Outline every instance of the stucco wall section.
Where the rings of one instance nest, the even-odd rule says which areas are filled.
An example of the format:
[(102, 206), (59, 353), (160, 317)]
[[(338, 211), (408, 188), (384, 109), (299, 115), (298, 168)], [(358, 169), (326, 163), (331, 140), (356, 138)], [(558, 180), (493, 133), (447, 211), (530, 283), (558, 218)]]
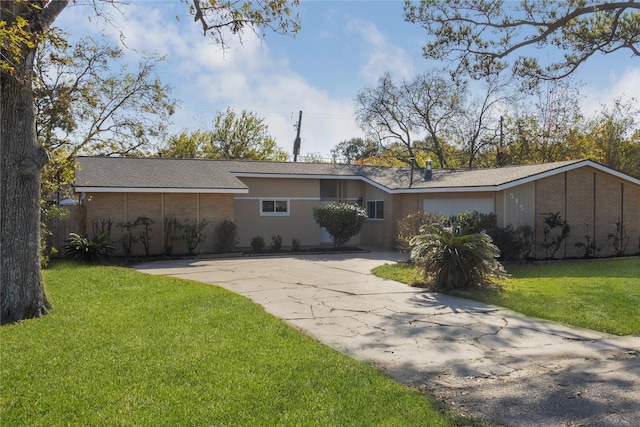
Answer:
[(243, 196), (250, 197), (311, 197), (320, 198), (320, 188), (319, 179), (297, 179), (275, 178), (248, 178), (242, 177), (241, 179), (249, 188), (249, 193)]
[(283, 246), (290, 246), (293, 238), (300, 240), (300, 244), (304, 246), (316, 245), (320, 244), (320, 228), (315, 222), (313, 215), (313, 208), (319, 205), (319, 200), (303, 200), (289, 199), (290, 214), (286, 216), (260, 216), (260, 198), (235, 198), (235, 216), (238, 227), (239, 247), (250, 247), (251, 239), (256, 236), (260, 236), (264, 238), (267, 248), (271, 242), (271, 236), (279, 234), (283, 240)]

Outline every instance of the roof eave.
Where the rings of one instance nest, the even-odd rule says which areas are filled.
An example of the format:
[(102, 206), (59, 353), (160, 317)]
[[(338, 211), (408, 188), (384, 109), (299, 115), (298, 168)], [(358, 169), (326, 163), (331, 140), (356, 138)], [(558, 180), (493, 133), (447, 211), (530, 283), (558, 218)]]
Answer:
[(238, 189), (234, 188), (160, 188), (138, 187), (102, 187), (80, 186), (75, 186), (75, 192), (79, 193), (83, 192), (88, 193), (188, 193), (193, 194), (197, 193), (216, 194), (246, 194), (249, 192), (247, 188)]

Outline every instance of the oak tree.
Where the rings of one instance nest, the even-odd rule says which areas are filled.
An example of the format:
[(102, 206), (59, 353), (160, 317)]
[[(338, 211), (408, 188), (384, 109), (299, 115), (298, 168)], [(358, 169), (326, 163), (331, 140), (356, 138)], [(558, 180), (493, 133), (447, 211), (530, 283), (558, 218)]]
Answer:
[[(40, 267), (40, 180), (42, 167), (47, 163), (48, 157), (46, 150), (38, 144), (35, 128), (34, 99), (32, 82), (34, 61), (37, 48), (48, 34), (57, 17), (68, 4), (70, 0), (5, 0), (0, 3), (0, 85), (0, 160), (1, 170), (0, 195), (0, 323), (7, 323), (29, 318), (40, 317), (48, 312), (49, 306), (44, 293)], [(252, 30), (260, 36), (268, 29), (281, 33), (296, 33), (299, 28), (298, 16), (292, 14), (291, 6), (297, 5), (298, 0), (275, 0), (267, 2), (224, 0), (185, 0), (189, 5), (195, 21), (201, 23), (204, 34), (211, 34), (218, 43), (225, 44), (227, 35), (241, 36), (245, 30)]]
[[(568, 76), (592, 56), (596, 54), (608, 54), (618, 51), (625, 50), (637, 57), (640, 53), (640, 3), (636, 1), (568, 0), (524, 0), (518, 3), (500, 0), (428, 0), (417, 2), (405, 0), (405, 20), (423, 26), (433, 38), (424, 48), (424, 56), (431, 59), (446, 59), (455, 65), (457, 71), (465, 71), (476, 77), (491, 74), (512, 66), (513, 73), (524, 78), (532, 84), (541, 80), (558, 79)], [(541, 63), (538, 57), (550, 58), (548, 63)], [(544, 49), (544, 55), (536, 55), (535, 49)]]

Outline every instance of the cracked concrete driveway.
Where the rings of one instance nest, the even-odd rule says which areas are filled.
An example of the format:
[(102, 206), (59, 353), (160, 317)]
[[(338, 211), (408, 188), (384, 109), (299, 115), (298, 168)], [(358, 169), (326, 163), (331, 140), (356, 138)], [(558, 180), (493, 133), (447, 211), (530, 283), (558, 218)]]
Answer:
[(363, 254), (163, 261), (138, 266), (138, 270), (151, 274), (169, 275), (217, 285), (250, 298), (271, 313), (322, 342), (356, 358), (370, 362), (401, 382), (422, 388), (458, 412), (508, 426), (640, 426), (640, 337), (618, 337), (526, 317), (501, 308), (409, 287), (403, 284), (377, 278), (369, 273), (373, 267), (400, 259), (400, 254), (375, 252)]

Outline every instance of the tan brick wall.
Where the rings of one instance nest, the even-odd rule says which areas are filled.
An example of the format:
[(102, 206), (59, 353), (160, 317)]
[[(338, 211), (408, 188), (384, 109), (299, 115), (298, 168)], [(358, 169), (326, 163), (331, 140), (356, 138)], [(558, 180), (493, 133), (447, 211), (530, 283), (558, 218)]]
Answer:
[[(559, 212), (568, 222), (571, 227), (571, 232), (565, 246), (558, 251), (555, 257), (560, 258), (566, 253), (566, 257), (582, 257), (585, 253), (584, 248), (576, 248), (575, 244), (579, 242), (586, 243), (585, 234), (589, 234), (590, 238), (594, 239), (599, 250), (596, 256), (605, 257), (614, 255), (614, 248), (607, 235), (614, 233), (616, 223), (622, 217), (630, 239), (626, 253), (630, 254), (638, 252), (640, 233), (640, 186), (622, 180), (614, 176), (589, 167), (585, 167), (536, 181), (536, 222), (537, 256), (543, 258), (546, 254), (541, 245), (543, 238), (543, 212)], [(564, 198), (566, 184), (566, 207)], [(588, 224), (588, 230), (584, 224)]]
[(200, 220), (205, 219), (209, 222), (209, 226), (205, 229), (206, 237), (205, 241), (201, 243), (201, 248), (199, 248), (201, 253), (211, 253), (215, 251), (216, 240), (215, 235), (215, 227), (224, 220), (230, 220), (234, 218), (234, 194), (199, 194), (200, 199), (199, 202), (200, 212), (199, 216)]
[(640, 186), (627, 183), (625, 183), (623, 189), (624, 199), (623, 220), (629, 240), (625, 254), (631, 254), (640, 253)]
[[(171, 217), (176, 218), (181, 222), (187, 219), (207, 220), (209, 224), (205, 231), (205, 240), (197, 251), (201, 253), (211, 253), (215, 246), (215, 226), (224, 219), (234, 219), (233, 194), (184, 194), (162, 193), (94, 193), (87, 200), (87, 226), (90, 233), (92, 222), (101, 219), (108, 218), (113, 220), (112, 237), (117, 255), (123, 255), (124, 251), (120, 242), (122, 231), (116, 225), (117, 223), (132, 222), (143, 215), (152, 219), (154, 223), (151, 227), (150, 254), (160, 254), (164, 252), (164, 217)], [(179, 230), (173, 246), (173, 255), (185, 253), (187, 249)], [(133, 255), (144, 255), (144, 248), (140, 242), (133, 245)]]
[[(536, 227), (536, 247), (535, 252), (537, 257), (542, 258), (546, 257), (546, 253), (544, 249), (541, 245), (544, 239), (543, 229), (544, 225), (543, 221), (544, 217), (543, 213), (554, 212), (559, 212), (562, 217), (566, 219), (565, 200), (565, 174), (560, 174), (548, 177), (536, 181), (536, 216), (535, 221)], [(564, 257), (565, 251), (563, 246), (556, 254), (556, 257)]]
[(615, 230), (615, 224), (622, 215), (622, 184), (617, 178), (598, 172), (596, 175), (596, 192), (595, 237), (597, 245), (601, 250), (597, 256), (614, 256), (614, 250), (607, 236)]
[(585, 168), (581, 168), (567, 172), (567, 194), (566, 219), (571, 227), (571, 232), (567, 242), (567, 257), (580, 257), (584, 256), (584, 248), (578, 248), (574, 245), (579, 242), (587, 244), (584, 236), (588, 233), (591, 239), (594, 237), (594, 226), (595, 222), (594, 215), (594, 170)]

